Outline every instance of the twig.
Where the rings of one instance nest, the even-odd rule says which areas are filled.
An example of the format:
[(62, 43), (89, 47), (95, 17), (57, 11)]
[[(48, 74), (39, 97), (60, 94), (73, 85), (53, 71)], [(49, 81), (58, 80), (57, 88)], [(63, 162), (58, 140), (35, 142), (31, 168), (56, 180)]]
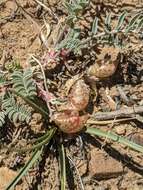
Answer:
[(37, 3), (50, 13), (50, 15), (56, 19), (58, 22), (58, 18), (52, 10), (45, 5), (45, 4), (38, 0), (33, 0)]
[(124, 103), (126, 103), (128, 106), (131, 105), (132, 102), (131, 101), (127, 96), (121, 87), (122, 86), (117, 85), (117, 88)]
[[(37, 59), (32, 55), (31, 54), (31, 59), (32, 57), (34, 61), (35, 60), (38, 64), (40, 66), (43, 77), (45, 89), (48, 95), (49, 93), (49, 91), (47, 85), (45, 73), (41, 64), (39, 60)], [(47, 100), (46, 104), (47, 102), (47, 106), (49, 110), (49, 118), (53, 117), (52, 116), (52, 110), (50, 106), (50, 104)]]
[[(113, 31), (106, 33), (108, 32), (102, 32), (98, 34), (89, 36), (88, 38), (82, 41), (81, 41), (80, 45), (83, 45), (90, 42), (93, 38), (94, 39), (100, 38), (106, 35), (113, 35), (118, 33), (125, 34), (126, 32), (126, 30), (124, 30), (120, 31), (120, 32), (116, 30), (111, 30)], [(131, 33), (138, 34), (140, 33), (136, 31), (131, 31), (128, 33), (133, 34)]]
[(93, 118), (89, 119), (86, 124), (89, 125), (89, 124), (94, 125), (106, 125), (110, 124), (113, 125), (115, 123), (123, 122), (132, 120), (136, 119), (136, 117), (132, 117), (130, 118), (117, 119), (107, 120), (102, 120), (104, 121), (100, 120), (96, 120)]
[(81, 190), (85, 190), (81, 177), (79, 172), (75, 164), (69, 155), (67, 157), (75, 169), (76, 173), (78, 176), (81, 187)]
[(123, 108), (122, 109), (114, 111), (108, 112), (99, 112), (93, 115), (92, 118), (92, 119), (99, 120), (107, 120), (115, 118), (113, 117), (120, 118), (135, 117), (136, 117), (136, 113), (137, 114), (143, 113), (143, 106), (135, 106), (131, 107)]

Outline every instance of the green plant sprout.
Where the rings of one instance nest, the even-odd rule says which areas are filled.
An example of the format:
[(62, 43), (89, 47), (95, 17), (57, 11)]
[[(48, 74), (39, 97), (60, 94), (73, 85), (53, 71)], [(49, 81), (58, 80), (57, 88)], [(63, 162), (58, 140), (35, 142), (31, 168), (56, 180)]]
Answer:
[(68, 32), (63, 41), (56, 46), (58, 47), (56, 47), (58, 50), (63, 48), (68, 49), (69, 49), (75, 53), (80, 53), (82, 48), (84, 48), (88, 47), (88, 43), (94, 40), (96, 40), (96, 43), (105, 43), (112, 44), (116, 46), (122, 47), (123, 45), (123, 39), (122, 41), (123, 35), (121, 39), (121, 34), (124, 35), (124, 38), (129, 38), (127, 37), (131, 34), (135, 34), (140, 35), (143, 33), (142, 28), (143, 30), (143, 13), (141, 12), (138, 13), (130, 18), (130, 20), (128, 24), (127, 25), (125, 21), (128, 17), (128, 14), (125, 10), (119, 17), (116, 25), (113, 29), (112, 24), (111, 14), (107, 14), (104, 24), (104, 31), (102, 32), (98, 32), (99, 28), (99, 18), (97, 17), (95, 17), (94, 21), (93, 21), (91, 29), (90, 36), (85, 39), (80, 39), (80, 31), (79, 27), (77, 30), (75, 27), (71, 27)]

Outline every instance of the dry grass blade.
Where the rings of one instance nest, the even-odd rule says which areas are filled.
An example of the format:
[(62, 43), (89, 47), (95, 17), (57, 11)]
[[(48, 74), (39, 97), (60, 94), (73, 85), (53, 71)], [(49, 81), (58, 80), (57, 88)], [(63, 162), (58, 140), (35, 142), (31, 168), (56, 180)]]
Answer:
[(98, 120), (94, 120), (94, 118), (92, 119), (87, 120), (87, 123), (85, 124), (90, 125), (88, 124), (93, 125), (105, 125), (112, 124), (114, 120), (114, 123), (118, 123), (122, 122), (129, 121), (136, 119), (137, 119), (137, 117), (133, 117), (131, 118), (118, 119), (106, 120), (100, 120), (102, 121)]
[[(37, 62), (41, 69), (42, 74), (43, 76), (44, 84), (47, 94), (49, 94), (49, 91), (47, 85), (45, 73), (43, 68), (39, 60), (37, 59), (32, 55), (31, 58), (35, 61)], [(51, 119), (52, 113), (52, 112), (49, 102), (45, 102), (47, 103), (47, 106), (49, 110), (49, 116)]]
[(75, 164), (71, 158), (70, 156), (67, 156), (71, 164), (75, 169), (75, 171), (78, 177), (80, 184), (80, 186), (81, 190), (85, 190), (81, 177), (79, 172)]
[[(51, 27), (50, 26), (46, 21), (44, 17), (43, 16), (44, 25), (41, 30), (41, 34), (39, 35), (41, 35), (41, 39), (45, 46), (48, 48), (47, 38), (48, 39), (49, 38), (51, 31)], [(43, 31), (42, 31), (45, 27), (46, 29), (46, 34), (45, 36)]]
[(46, 10), (51, 14), (49, 15), (52, 15), (57, 21), (58, 19), (58, 17), (54, 14), (56, 13), (53, 13), (51, 9), (46, 6), (45, 4), (38, 0), (33, 0), (36, 2)]

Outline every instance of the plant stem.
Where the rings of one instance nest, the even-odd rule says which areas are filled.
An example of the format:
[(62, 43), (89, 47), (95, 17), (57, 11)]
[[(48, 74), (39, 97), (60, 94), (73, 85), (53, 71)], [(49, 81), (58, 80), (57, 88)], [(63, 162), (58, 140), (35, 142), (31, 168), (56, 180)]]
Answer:
[(59, 147), (59, 151), (60, 165), (60, 170), (61, 184), (61, 190), (65, 190), (66, 188), (66, 161), (65, 152), (63, 144), (62, 143)]
[[(38, 64), (40, 66), (43, 77), (45, 89), (47, 93), (48, 94), (49, 94), (49, 90), (48, 90), (46, 78), (44, 70), (39, 60), (37, 59), (32, 55), (31, 58), (33, 58)], [(52, 110), (50, 106), (50, 103), (47, 101), (46, 101), (48, 109), (49, 109), (49, 115), (50, 119), (52, 116)]]
[(32, 166), (41, 155), (42, 151), (42, 149), (38, 150), (40, 149), (36, 149), (29, 160), (28, 161), (25, 165), (20, 171), (16, 177), (17, 178), (13, 178), (15, 179), (7, 186), (5, 190), (10, 190), (14, 189), (14, 188), (16, 185), (27, 172)]
[[(87, 39), (81, 41), (80, 45), (83, 45), (89, 42), (93, 39), (99, 38), (106, 35), (111, 35), (119, 33), (126, 34), (126, 30), (119, 31), (117, 30), (111, 30), (113, 31), (106, 33), (108, 32), (103, 32), (98, 34), (89, 36)], [(138, 34), (138, 32), (134, 31), (130, 31), (130, 33), (133, 33)], [(129, 35), (129, 32), (128, 33)]]
[(125, 145), (133, 149), (142, 153), (143, 153), (143, 146), (140, 145), (128, 140), (128, 139), (125, 138), (117, 135), (117, 134), (114, 133), (109, 131), (108, 132), (100, 130), (101, 129), (93, 128), (87, 128), (86, 133), (88, 133), (92, 135), (96, 135), (100, 137), (108, 138), (112, 140)]
[(12, 89), (10, 90), (15, 94), (20, 97), (34, 109), (36, 110), (34, 111), (37, 111), (47, 118), (47, 115), (49, 118), (49, 113), (47, 112), (42, 108), (38, 105), (36, 104), (30, 99), (26, 97)]

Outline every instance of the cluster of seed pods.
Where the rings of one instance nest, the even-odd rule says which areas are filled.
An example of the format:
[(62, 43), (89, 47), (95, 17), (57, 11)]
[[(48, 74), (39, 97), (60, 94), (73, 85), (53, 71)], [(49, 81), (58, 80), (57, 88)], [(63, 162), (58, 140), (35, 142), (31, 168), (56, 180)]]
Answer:
[(85, 114), (80, 115), (80, 112), (85, 110), (84, 109), (87, 107), (89, 101), (90, 91), (89, 87), (85, 83), (83, 79), (79, 79), (72, 87), (68, 96), (68, 101), (66, 105), (65, 104), (66, 109), (60, 112), (54, 114), (53, 119), (53, 120), (59, 128), (59, 129), (65, 133), (71, 134), (76, 133), (80, 131), (84, 128), (84, 124), (85, 124), (88, 118), (88, 116), (89, 115)]
[[(61, 112), (55, 113), (53, 119), (55, 122), (63, 132), (68, 133), (76, 133), (82, 130), (88, 118), (88, 115), (80, 115), (81, 111), (84, 111), (87, 106), (89, 101), (90, 91), (89, 87), (88, 86), (84, 81), (83, 79), (80, 79), (76, 81), (72, 87), (68, 96), (68, 101), (66, 105), (65, 104), (65, 109)], [(119, 61), (118, 58), (120, 54), (118, 49), (113, 47), (105, 47), (105, 50), (103, 47), (103, 57), (97, 59), (96, 63), (91, 66), (87, 69), (87, 77), (100, 80), (111, 76), (115, 73), (118, 66)]]

